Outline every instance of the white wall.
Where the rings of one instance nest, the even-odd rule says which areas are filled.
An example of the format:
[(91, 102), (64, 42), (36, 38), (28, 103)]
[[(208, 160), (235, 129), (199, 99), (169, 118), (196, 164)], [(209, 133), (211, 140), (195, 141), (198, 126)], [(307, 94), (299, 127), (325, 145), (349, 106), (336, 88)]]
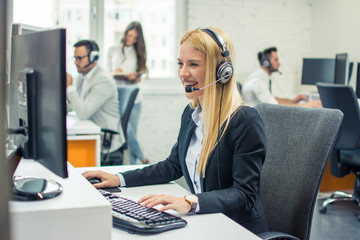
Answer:
[(311, 36), (312, 52), (313, 56), (333, 57), (337, 53), (347, 52), (349, 55), (349, 60), (354, 62), (354, 67), (351, 80), (351, 85), (355, 86), (356, 72), (356, 68), (357, 62), (360, 62), (360, 1), (356, 0), (344, 0), (340, 1), (336, 0), (313, 0), (312, 15), (312, 32)]
[(235, 62), (238, 81), (242, 82), (259, 66), (257, 58), (257, 53), (267, 47), (274, 46), (278, 47), (278, 53), (281, 64), (282, 75), (274, 74), (272, 77), (274, 83), (273, 88), (275, 94), (286, 97), (295, 95), (297, 91), (296, 86), (300, 80), (299, 73), (299, 66), (302, 62), (302, 56), (310, 54), (311, 48), (311, 17), (312, 11), (311, 0), (242, 0), (219, 0), (215, 1), (201, 0), (188, 0), (188, 17), (189, 29), (201, 26), (215, 26), (221, 28), (227, 32), (232, 39), (235, 46), (236, 62)]

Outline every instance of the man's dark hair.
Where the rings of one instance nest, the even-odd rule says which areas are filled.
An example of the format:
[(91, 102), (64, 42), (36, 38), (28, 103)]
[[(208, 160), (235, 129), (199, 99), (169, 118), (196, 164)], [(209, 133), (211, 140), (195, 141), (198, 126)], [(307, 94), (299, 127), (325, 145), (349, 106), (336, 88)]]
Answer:
[(261, 65), (262, 63), (263, 62), (265, 58), (269, 60), (272, 53), (273, 52), (277, 52), (277, 48), (275, 47), (271, 47), (269, 48), (268, 48), (263, 51), (258, 53), (258, 59)]
[(87, 50), (88, 54), (92, 51), (99, 51), (99, 48), (96, 42), (91, 40), (81, 40), (77, 42), (73, 45), (76, 48), (81, 46), (85, 46)]

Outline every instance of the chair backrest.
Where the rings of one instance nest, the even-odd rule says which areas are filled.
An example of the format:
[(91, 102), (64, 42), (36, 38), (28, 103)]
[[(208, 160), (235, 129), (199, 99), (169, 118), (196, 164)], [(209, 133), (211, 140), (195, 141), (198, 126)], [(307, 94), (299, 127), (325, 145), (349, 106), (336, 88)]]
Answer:
[(260, 188), (265, 213), (269, 226), (270, 231), (283, 232), (297, 237), (302, 240), (309, 239), (313, 213), (317, 195), (323, 173), (337, 134), (340, 127), (343, 115), (339, 110), (327, 109), (318, 109), (260, 103), (256, 108), (264, 121), (267, 137), (267, 153), (261, 176)]
[(323, 107), (327, 108), (338, 109), (342, 111), (344, 115), (343, 123), (340, 129), (338, 137), (334, 147), (336, 149), (356, 149), (360, 148), (360, 114), (359, 105), (355, 94), (351, 86), (346, 85), (317, 83), (318, 90)]
[(241, 83), (237, 81), (236, 83), (239, 94), (242, 95), (242, 84)]
[(136, 98), (139, 91), (139, 88), (131, 86), (118, 86), (118, 90), (119, 108), (121, 116), (121, 122), (126, 141), (127, 139), (127, 128), (131, 112)]

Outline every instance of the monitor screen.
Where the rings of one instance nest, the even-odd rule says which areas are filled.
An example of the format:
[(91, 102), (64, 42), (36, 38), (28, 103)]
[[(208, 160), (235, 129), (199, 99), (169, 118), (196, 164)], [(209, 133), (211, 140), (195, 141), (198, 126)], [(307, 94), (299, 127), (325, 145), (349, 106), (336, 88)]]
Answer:
[(317, 82), (334, 83), (335, 60), (336, 59), (320, 58), (304, 58), (303, 60), (302, 77), (301, 84), (308, 85), (316, 85)]
[(12, 41), (11, 78), (11, 94), (15, 96), (10, 104), (9, 109), (11, 117), (11, 124), (12, 129), (23, 129), (23, 134), (16, 135), (14, 142), (16, 146), (22, 148), (23, 157), (33, 159), (39, 162), (56, 174), (64, 178), (68, 176), (67, 167), (67, 149), (66, 126), (66, 57), (66, 33), (65, 29), (55, 29), (20, 35), (13, 36)]
[(334, 83), (337, 84), (347, 84), (348, 74), (348, 54), (346, 53), (342, 53), (340, 54), (336, 54), (335, 65)]

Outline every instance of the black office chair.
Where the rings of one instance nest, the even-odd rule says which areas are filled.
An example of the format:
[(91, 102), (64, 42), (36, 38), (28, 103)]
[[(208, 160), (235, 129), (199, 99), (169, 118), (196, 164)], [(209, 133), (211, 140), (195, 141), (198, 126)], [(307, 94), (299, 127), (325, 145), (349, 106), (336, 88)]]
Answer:
[(262, 201), (270, 232), (258, 234), (260, 238), (268, 240), (287, 240), (308, 240), (310, 235), (311, 225), (313, 213), (322, 176), (324, 171), (339, 129), (342, 121), (343, 115), (339, 110), (327, 109), (319, 109), (261, 103), (255, 107), (264, 121), (267, 139), (267, 152), (261, 175), (260, 190)]
[(117, 86), (118, 93), (119, 105), (119, 109), (121, 117), (121, 124), (125, 139), (125, 142), (121, 148), (117, 152), (112, 155), (109, 151), (112, 142), (112, 138), (114, 134), (119, 134), (118, 132), (108, 129), (100, 129), (103, 133), (102, 144), (102, 157), (101, 164), (102, 166), (113, 165), (117, 165), (122, 164), (123, 160), (123, 154), (127, 147), (127, 129), (131, 112), (133, 108), (134, 103), (139, 91), (139, 88), (130, 86)]
[[(331, 174), (337, 177), (343, 177), (351, 172), (355, 175), (354, 189), (353, 194), (339, 191), (334, 192), (329, 198), (325, 200), (320, 210), (321, 213), (326, 213), (328, 205), (338, 201), (352, 201), (360, 207), (360, 125), (360, 114), (359, 105), (355, 94), (351, 86), (345, 85), (318, 83), (317, 86), (320, 97), (323, 107), (328, 108), (340, 109), (344, 115), (344, 120), (343, 122), (331, 156), (331, 162), (330, 166)], [(360, 220), (360, 215), (358, 215), (358, 220)]]

